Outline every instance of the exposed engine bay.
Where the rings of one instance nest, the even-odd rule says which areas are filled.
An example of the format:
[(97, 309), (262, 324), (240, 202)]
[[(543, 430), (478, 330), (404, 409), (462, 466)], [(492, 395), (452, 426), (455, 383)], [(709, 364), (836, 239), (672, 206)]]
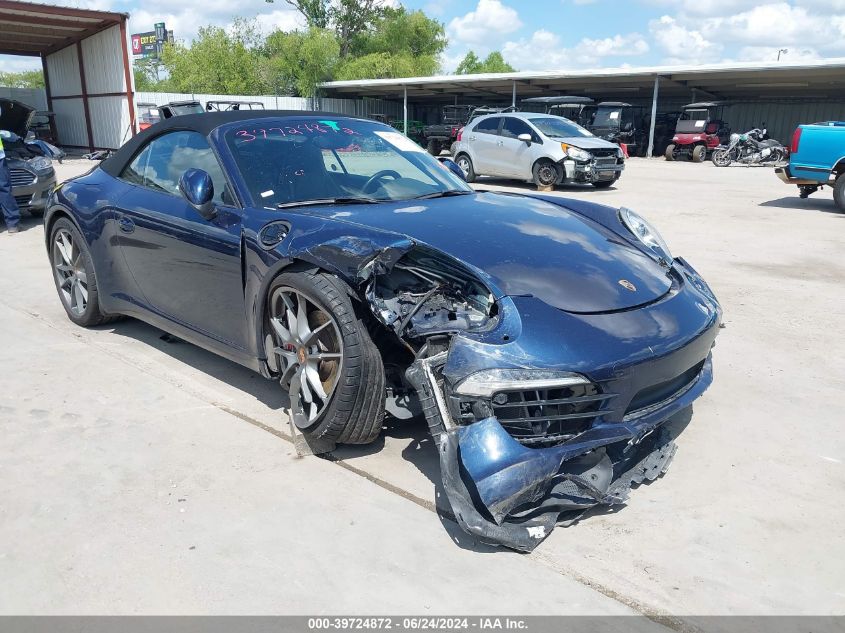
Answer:
[(403, 256), (388, 274), (375, 276), (368, 286), (366, 294), (375, 315), (382, 323), (390, 328), (401, 338), (413, 341), (436, 334), (481, 329), (491, 325), (497, 314), (497, 306), (490, 292), (465, 269), (431, 251), (415, 249)]

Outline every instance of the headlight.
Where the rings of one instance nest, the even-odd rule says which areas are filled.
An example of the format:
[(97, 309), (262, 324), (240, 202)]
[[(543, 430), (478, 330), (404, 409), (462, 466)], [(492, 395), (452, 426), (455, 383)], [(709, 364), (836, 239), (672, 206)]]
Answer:
[(523, 390), (557, 388), (589, 383), (588, 379), (576, 373), (553, 370), (525, 369), (486, 369), (472, 374), (456, 386), (455, 392), (460, 395), (491, 398), (496, 392), (517, 389)]
[(28, 166), (32, 169), (38, 171), (42, 171), (47, 169), (51, 167), (52, 163), (51, 159), (47, 158), (48, 157), (39, 156), (26, 161)]
[(630, 209), (624, 207), (620, 209), (620, 218), (627, 228), (647, 247), (668, 264), (672, 264), (673, 258), (666, 243), (656, 229), (646, 220), (641, 216)]
[(576, 160), (583, 161), (589, 161), (592, 159), (592, 155), (587, 151), (567, 144), (562, 142), (561, 146), (565, 154)]

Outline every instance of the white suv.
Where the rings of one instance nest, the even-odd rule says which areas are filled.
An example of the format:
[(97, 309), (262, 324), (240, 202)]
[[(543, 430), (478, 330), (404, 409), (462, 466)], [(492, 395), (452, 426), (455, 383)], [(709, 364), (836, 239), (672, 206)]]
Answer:
[(624, 167), (624, 155), (617, 145), (594, 136), (589, 131), (565, 118), (541, 113), (508, 113), (488, 115), (471, 121), (462, 131), (454, 147), (455, 161), (464, 173), (468, 182), (472, 182), (477, 176), (492, 176), (534, 181), (539, 187), (558, 184), (589, 183), (598, 188), (610, 187), (620, 177)]

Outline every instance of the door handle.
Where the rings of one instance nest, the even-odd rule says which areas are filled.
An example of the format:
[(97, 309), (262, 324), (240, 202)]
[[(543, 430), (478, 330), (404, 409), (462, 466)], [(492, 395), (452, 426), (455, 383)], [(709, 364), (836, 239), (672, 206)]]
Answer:
[(118, 222), (119, 229), (123, 232), (127, 233), (131, 233), (134, 231), (135, 225), (134, 221), (132, 219), (125, 217), (121, 217)]

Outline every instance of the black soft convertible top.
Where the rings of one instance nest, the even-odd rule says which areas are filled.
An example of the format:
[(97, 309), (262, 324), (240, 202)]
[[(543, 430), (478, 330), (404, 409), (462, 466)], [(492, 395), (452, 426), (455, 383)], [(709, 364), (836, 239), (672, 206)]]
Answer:
[(343, 114), (321, 111), (291, 110), (240, 110), (209, 112), (177, 116), (161, 121), (141, 132), (121, 146), (112, 156), (101, 163), (101, 169), (116, 178), (134, 157), (140, 148), (151, 139), (164, 133), (176, 130), (185, 130), (194, 131), (207, 136), (215, 129), (223, 125), (239, 121), (259, 119), (312, 116), (354, 118)]

